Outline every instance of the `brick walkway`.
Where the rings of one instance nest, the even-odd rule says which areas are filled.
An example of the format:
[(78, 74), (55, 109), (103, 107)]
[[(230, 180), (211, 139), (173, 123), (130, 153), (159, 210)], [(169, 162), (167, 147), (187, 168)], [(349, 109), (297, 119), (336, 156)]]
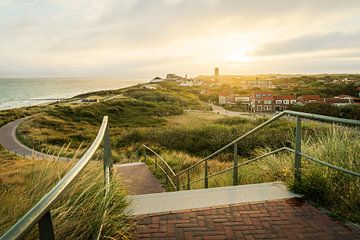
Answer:
[(114, 165), (114, 170), (120, 177), (127, 190), (129, 195), (149, 194), (154, 193), (159, 193), (164, 191), (164, 190), (159, 180), (155, 177), (144, 163), (139, 162), (139, 163), (118, 164)]
[(308, 203), (305, 203), (298, 199), (288, 199), (275, 201), (214, 207), (203, 209), (198, 209), (139, 216), (137, 218), (136, 235), (137, 239), (238, 239), (314, 239), (318, 240), (323, 239), (360, 239), (360, 232), (356, 232), (342, 224), (333, 220)]

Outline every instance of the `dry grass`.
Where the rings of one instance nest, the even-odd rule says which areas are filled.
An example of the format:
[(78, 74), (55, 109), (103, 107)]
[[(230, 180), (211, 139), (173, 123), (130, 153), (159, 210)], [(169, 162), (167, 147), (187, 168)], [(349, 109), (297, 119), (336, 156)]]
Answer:
[(197, 126), (201, 126), (213, 121), (224, 118), (225, 117), (220, 115), (212, 112), (206, 112), (197, 111), (193, 112), (185, 112), (184, 114), (180, 115), (171, 116), (165, 117), (168, 126), (175, 126), (173, 125), (180, 126), (191, 126), (195, 127)]
[[(131, 218), (125, 213), (125, 209), (128, 204), (125, 192), (116, 177), (112, 182), (111, 189), (107, 198), (104, 198), (103, 167), (100, 162), (93, 161), (88, 165), (65, 192), (59, 201), (52, 209), (55, 232), (56, 239), (93, 239), (99, 232), (100, 226), (102, 226), (101, 239), (127, 239), (131, 238), (130, 231), (132, 224)], [(7, 159), (3, 150), (0, 150), (0, 168), (1, 172), (0, 179), (0, 235), (4, 232), (22, 216), (27, 211), (47, 192), (55, 185), (58, 181), (71, 167), (75, 163), (71, 162), (56, 162), (50, 161), (22, 159), (15, 157), (11, 159)], [(37, 226), (28, 237), (30, 239), (37, 239)]]

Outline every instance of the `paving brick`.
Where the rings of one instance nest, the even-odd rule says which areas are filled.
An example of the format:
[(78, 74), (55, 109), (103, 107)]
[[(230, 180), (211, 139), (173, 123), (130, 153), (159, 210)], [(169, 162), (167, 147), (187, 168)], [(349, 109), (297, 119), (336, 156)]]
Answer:
[(251, 240), (262, 239), (312, 239), (316, 240), (327, 239), (347, 239), (351, 240), (360, 239), (358, 232), (332, 219), (314, 207), (310, 204), (298, 199), (293, 199), (289, 200), (284, 200), (260, 202), (249, 204), (226, 205), (217, 207), (163, 213), (160, 215), (145, 215), (136, 218), (136, 239), (198, 239), (247, 239)]

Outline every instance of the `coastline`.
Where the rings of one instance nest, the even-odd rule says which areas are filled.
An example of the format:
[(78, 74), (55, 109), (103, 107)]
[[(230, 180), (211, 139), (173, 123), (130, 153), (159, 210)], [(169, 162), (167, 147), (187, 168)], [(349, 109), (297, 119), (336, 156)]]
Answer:
[[(0, 98), (0, 112), (4, 111), (13, 110), (31, 107), (39, 107), (44, 106), (58, 102), (60, 100), (65, 102), (70, 101), (75, 98), (79, 98), (88, 95), (95, 94), (102, 91), (109, 91), (122, 89), (135, 86), (138, 84), (142, 84), (148, 82), (148, 80), (126, 81), (124, 79), (124, 82), (112, 80), (107, 80), (112, 82), (117, 85), (123, 85), (121, 86), (110, 86), (102, 88), (100, 84), (98, 89), (84, 90), (80, 90), (74, 93), (69, 96), (69, 93), (63, 91), (58, 93), (54, 92), (52, 95), (40, 96), (42, 95), (35, 96), (35, 95), (28, 98), (12, 98), (7, 101)], [(75, 80), (86, 81), (82, 79), (77, 79)], [(102, 81), (100, 80), (89, 80), (92, 81)], [(98, 84), (102, 82), (97, 82)], [(0, 85), (1, 87), (1, 80)]]

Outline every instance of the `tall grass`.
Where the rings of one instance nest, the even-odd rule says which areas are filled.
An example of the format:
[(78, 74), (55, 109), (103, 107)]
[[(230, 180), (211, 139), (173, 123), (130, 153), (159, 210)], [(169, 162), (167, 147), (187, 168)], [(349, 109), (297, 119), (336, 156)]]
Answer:
[[(112, 182), (108, 196), (104, 199), (104, 189), (102, 167), (101, 163), (91, 162), (83, 171), (81, 174), (62, 196), (58, 203), (52, 208), (52, 214), (56, 239), (94, 239), (99, 233), (101, 239), (129, 239), (132, 222), (131, 218), (125, 213), (125, 209), (128, 204), (125, 192), (116, 177)], [(15, 160), (11, 160), (16, 162), (13, 167), (13, 171), (9, 171), (0, 175), (0, 235), (3, 233), (21, 217), (26, 212), (46, 193), (51, 189), (54, 185), (71, 167), (73, 163), (44, 161), (40, 160), (29, 162), (30, 160), (23, 161)], [(37, 227), (36, 226), (29, 236), (29, 239), (38, 239)]]
[[(291, 189), (302, 194), (308, 199), (312, 200), (320, 206), (323, 206), (332, 211), (332, 213), (340, 218), (345, 218), (360, 224), (360, 178), (351, 176), (309, 161), (304, 158), (302, 160), (302, 183), (299, 187), (294, 185), (294, 153), (283, 152), (278, 154), (269, 156), (261, 160), (239, 168), (239, 184), (246, 184), (277, 181), (282, 181)], [(322, 130), (310, 135), (306, 135), (303, 139), (302, 152), (326, 162), (349, 169), (356, 172), (360, 172), (360, 133), (359, 129), (328, 125), (327, 127), (322, 126)], [(200, 159), (192, 157), (185, 153), (172, 151), (164, 151), (160, 153), (163, 157), (176, 172), (186, 168)], [(209, 175), (232, 166), (232, 156), (229, 155), (228, 161), (224, 161), (224, 156), (210, 160), (208, 161), (209, 171)], [(232, 170), (227, 172), (213, 177), (209, 179), (209, 187), (229, 186), (232, 185)], [(191, 182), (204, 178), (204, 165), (201, 164), (190, 171)], [(270, 151), (270, 148), (258, 148), (254, 150), (255, 155), (259, 156)], [(185, 190), (187, 182), (187, 175), (183, 174), (180, 178), (180, 183)], [(203, 188), (204, 184), (202, 180), (191, 185), (191, 189)], [(240, 158), (240, 162), (246, 161), (246, 158)]]

